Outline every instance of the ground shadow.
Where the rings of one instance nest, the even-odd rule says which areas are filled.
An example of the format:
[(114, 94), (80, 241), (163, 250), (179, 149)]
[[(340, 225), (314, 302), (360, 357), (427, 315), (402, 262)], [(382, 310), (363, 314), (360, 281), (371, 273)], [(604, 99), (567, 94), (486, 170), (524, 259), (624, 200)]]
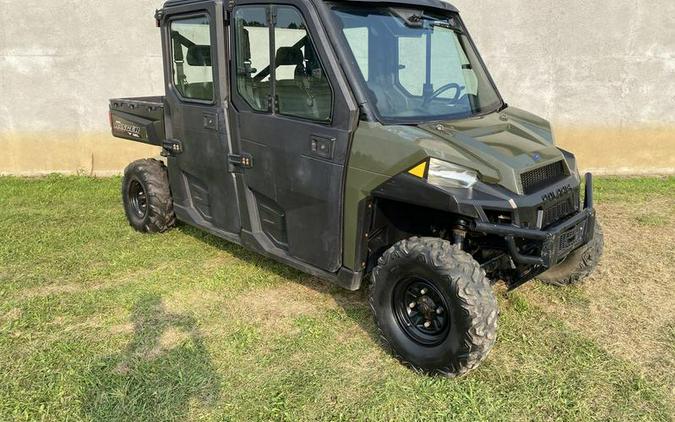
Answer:
[(367, 288), (370, 282), (370, 277), (364, 278), (361, 289), (355, 292), (351, 292), (329, 282), (307, 274), (254, 252), (234, 243), (230, 242), (207, 233), (197, 228), (182, 223), (178, 228), (182, 233), (225, 251), (238, 259), (258, 266), (262, 265), (278, 276), (312, 289), (320, 293), (330, 295), (340, 307), (344, 310), (346, 315), (360, 327), (376, 344), (381, 344), (381, 339), (378, 334), (370, 310), (367, 297)]
[(94, 366), (86, 379), (88, 383), (82, 398), (82, 409), (87, 418), (99, 421), (122, 420), (156, 420), (185, 419), (191, 403), (208, 406), (217, 402), (220, 390), (220, 380), (212, 364), (196, 322), (191, 316), (167, 312), (159, 296), (148, 295), (141, 298), (134, 306), (131, 317), (134, 328), (133, 337), (125, 350), (118, 354), (104, 358)]

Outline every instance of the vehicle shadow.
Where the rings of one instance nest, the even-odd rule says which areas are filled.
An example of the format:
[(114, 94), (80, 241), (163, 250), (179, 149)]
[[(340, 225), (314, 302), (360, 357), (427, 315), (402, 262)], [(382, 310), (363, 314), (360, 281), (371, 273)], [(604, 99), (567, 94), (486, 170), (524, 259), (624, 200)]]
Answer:
[(220, 379), (212, 364), (196, 322), (192, 316), (167, 312), (160, 296), (146, 295), (136, 302), (132, 310), (133, 337), (124, 351), (104, 358), (93, 366), (90, 374), (85, 378), (87, 383), (82, 399), (82, 411), (87, 419), (100, 421), (121, 420), (152, 420), (185, 419), (191, 403), (208, 406), (218, 401), (221, 385)]
[(183, 234), (187, 235), (213, 246), (230, 254), (238, 259), (257, 266), (265, 266), (268, 270), (281, 277), (312, 289), (319, 293), (331, 296), (338, 306), (343, 308), (347, 317), (357, 324), (378, 345), (382, 344), (370, 311), (367, 290), (369, 279), (364, 279), (361, 290), (355, 292), (351, 292), (333, 284), (302, 272), (284, 264), (280, 263), (233, 243), (207, 233), (197, 228), (181, 223), (178, 228)]

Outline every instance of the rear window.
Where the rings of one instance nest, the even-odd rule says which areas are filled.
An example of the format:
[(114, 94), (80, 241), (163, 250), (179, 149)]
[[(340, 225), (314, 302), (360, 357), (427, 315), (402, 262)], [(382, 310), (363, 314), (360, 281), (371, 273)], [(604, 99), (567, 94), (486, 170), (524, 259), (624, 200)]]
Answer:
[(182, 97), (193, 100), (214, 101), (214, 92), (212, 58), (212, 46), (209, 20), (207, 16), (201, 16), (184, 19), (178, 19), (171, 22), (172, 60), (173, 83)]

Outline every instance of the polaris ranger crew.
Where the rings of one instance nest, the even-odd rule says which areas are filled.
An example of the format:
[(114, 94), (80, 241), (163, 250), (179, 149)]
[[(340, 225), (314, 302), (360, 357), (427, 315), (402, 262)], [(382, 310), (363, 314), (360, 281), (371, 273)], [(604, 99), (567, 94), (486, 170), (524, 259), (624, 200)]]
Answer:
[(349, 290), (356, 290), (369, 283), (370, 303), (381, 336), (396, 356), (416, 370), (450, 376), (462, 375), (477, 366), (495, 344), (498, 312), (492, 284), (503, 280), (510, 290), (535, 277), (562, 286), (579, 282), (595, 270), (604, 244), (593, 206), (591, 174), (585, 175), (584, 190), (573, 154), (556, 147), (548, 121), (504, 103), (455, 7), (438, 0), (344, 1), (304, 0), (170, 0), (155, 14), (162, 38), (166, 91), (164, 96), (110, 100), (112, 132), (115, 136), (160, 147), (164, 160), (143, 160), (132, 163), (125, 171), (122, 189), (125, 211), (131, 226), (145, 233), (165, 232), (180, 220)]

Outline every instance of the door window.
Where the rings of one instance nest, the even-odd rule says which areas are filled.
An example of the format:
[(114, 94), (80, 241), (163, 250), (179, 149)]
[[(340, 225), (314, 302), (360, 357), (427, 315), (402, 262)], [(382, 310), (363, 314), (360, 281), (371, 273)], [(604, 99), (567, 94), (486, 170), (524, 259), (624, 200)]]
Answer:
[(305, 22), (297, 9), (286, 6), (278, 6), (277, 11), (277, 16), (274, 34), (276, 52), (275, 57), (275, 88), (278, 100), (278, 110), (280, 114), (304, 118), (323, 122), (330, 121), (332, 108), (332, 92), (325, 72), (310, 38)]
[(214, 97), (213, 71), (211, 57), (211, 44), (210, 25), (208, 17), (202, 16), (193, 18), (173, 20), (171, 24), (172, 61), (173, 83), (177, 90), (184, 98), (189, 99), (208, 101), (213, 101)]
[(256, 111), (268, 111), (268, 98), (271, 92), (269, 73), (262, 73), (265, 69), (269, 69), (270, 61), (270, 36), (267, 21), (266, 6), (254, 6), (252, 7), (240, 7), (235, 13), (235, 24), (236, 32), (235, 36), (236, 48), (236, 81), (238, 94)]
[[(276, 15), (275, 25), (272, 34), (267, 23), (268, 7), (262, 6), (244, 6), (237, 8), (234, 15), (236, 54), (236, 85), (238, 93), (250, 107), (257, 111), (270, 111), (270, 99), (273, 83), (276, 96), (276, 106), (275, 113), (323, 122), (330, 122), (332, 115), (333, 94), (326, 74), (310, 38), (305, 21), (298, 10), (289, 6), (272, 6)], [(270, 42), (275, 46), (273, 60), (270, 60)]]

